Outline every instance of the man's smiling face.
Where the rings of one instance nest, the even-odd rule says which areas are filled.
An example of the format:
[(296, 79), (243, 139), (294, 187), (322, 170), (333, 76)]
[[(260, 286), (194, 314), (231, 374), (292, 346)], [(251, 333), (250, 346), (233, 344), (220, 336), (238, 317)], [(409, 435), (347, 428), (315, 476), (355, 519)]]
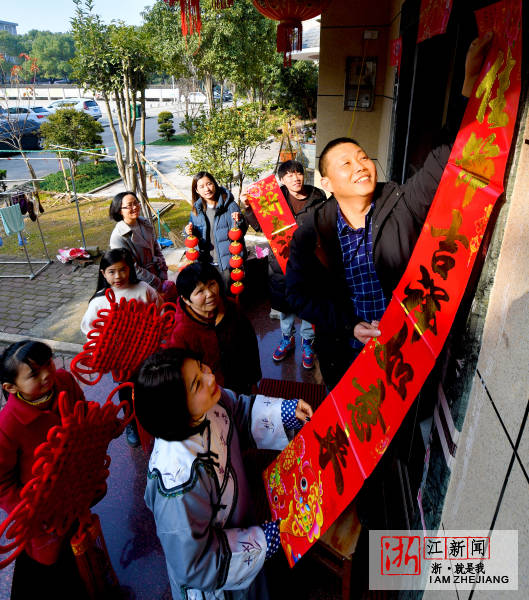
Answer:
[(347, 142), (338, 145), (330, 149), (325, 156), (325, 175), (321, 180), (322, 187), (327, 191), (333, 193), (337, 200), (345, 200), (355, 197), (362, 197), (370, 199), (374, 192), (377, 180), (376, 166), (360, 146)]

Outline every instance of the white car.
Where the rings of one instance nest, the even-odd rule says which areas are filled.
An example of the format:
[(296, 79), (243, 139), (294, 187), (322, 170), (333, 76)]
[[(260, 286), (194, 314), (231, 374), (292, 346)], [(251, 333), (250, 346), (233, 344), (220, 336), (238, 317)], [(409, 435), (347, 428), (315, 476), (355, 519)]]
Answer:
[(41, 123), (46, 122), (48, 117), (50, 113), (47, 109), (43, 107), (38, 106), (30, 108), (22, 107), (9, 107), (6, 112), (11, 115), (17, 114), (24, 115), (27, 120), (32, 121), (40, 125)]
[(98, 104), (95, 100), (88, 98), (72, 98), (68, 99), (56, 100), (48, 105), (47, 110), (53, 113), (62, 108), (71, 108), (85, 113), (97, 120), (101, 118), (102, 114)]
[(206, 95), (204, 93), (200, 92), (193, 92), (189, 93), (188, 98), (189, 103), (194, 104), (202, 104), (206, 103), (207, 99)]

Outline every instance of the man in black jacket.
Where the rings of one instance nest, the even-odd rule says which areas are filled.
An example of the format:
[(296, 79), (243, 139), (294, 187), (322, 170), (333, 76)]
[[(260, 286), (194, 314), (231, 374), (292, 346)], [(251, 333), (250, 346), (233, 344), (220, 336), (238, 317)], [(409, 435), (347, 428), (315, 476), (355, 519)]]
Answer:
[[(293, 160), (284, 161), (279, 167), (277, 175), (281, 183), (281, 190), (294, 217), (298, 226), (302, 225), (315, 209), (319, 205), (326, 199), (325, 193), (321, 190), (304, 182), (304, 167), (300, 162)], [(285, 277), (274, 254), (270, 252), (268, 267), (269, 284), (272, 308), (280, 312), (280, 318), (282, 338), (272, 357), (275, 362), (281, 362), (295, 349), (295, 313), (287, 303), (285, 295)], [(314, 355), (312, 347), (314, 337), (314, 333), (311, 323), (302, 319), (300, 327), (302, 346), (302, 366), (307, 369), (312, 369), (314, 365)], [(247, 201), (247, 196), (244, 192), (240, 197), (245, 208), (243, 212), (250, 225), (260, 231), (260, 226)]]
[[(402, 186), (394, 182), (377, 183), (376, 167), (358, 143), (350, 138), (339, 138), (328, 143), (318, 160), (322, 187), (333, 195), (318, 207), (300, 229), (295, 232), (291, 245), (286, 277), (287, 301), (298, 316), (316, 325), (315, 347), (325, 383), (331, 389), (335, 386), (368, 340), (379, 335), (378, 323), (396, 286), (404, 272), (429, 210), (451, 150), (450, 144), (442, 144), (430, 153), (421, 169)], [(479, 74), (491, 33), (473, 42), (467, 55), (462, 95), (468, 98)]]

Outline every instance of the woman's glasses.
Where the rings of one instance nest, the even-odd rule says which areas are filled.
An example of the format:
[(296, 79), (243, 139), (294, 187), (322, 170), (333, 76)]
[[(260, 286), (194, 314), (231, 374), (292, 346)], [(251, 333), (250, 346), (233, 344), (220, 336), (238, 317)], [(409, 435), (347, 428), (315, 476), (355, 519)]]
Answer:
[(139, 201), (135, 201), (129, 205), (122, 206), (121, 209), (122, 210), (133, 210), (137, 209), (140, 205)]

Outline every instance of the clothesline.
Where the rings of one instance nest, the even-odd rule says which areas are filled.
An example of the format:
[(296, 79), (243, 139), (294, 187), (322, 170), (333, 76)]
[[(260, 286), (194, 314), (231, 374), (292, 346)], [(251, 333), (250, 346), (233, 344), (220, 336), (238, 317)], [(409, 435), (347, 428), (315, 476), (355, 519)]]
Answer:
[[(49, 148), (49, 149), (37, 150), (23, 150), (24, 154), (34, 154), (54, 152), (61, 152), (66, 150), (56, 149)], [(82, 151), (86, 152), (93, 151), (99, 151), (103, 148), (99, 147), (95, 148), (73, 148), (69, 151)], [(20, 149), (5, 149), (0, 151), (0, 153), (20, 153)], [(134, 144), (140, 146), (145, 146), (147, 143), (140, 141)], [(105, 148), (109, 150), (118, 148), (112, 144), (111, 146), (105, 146)]]

